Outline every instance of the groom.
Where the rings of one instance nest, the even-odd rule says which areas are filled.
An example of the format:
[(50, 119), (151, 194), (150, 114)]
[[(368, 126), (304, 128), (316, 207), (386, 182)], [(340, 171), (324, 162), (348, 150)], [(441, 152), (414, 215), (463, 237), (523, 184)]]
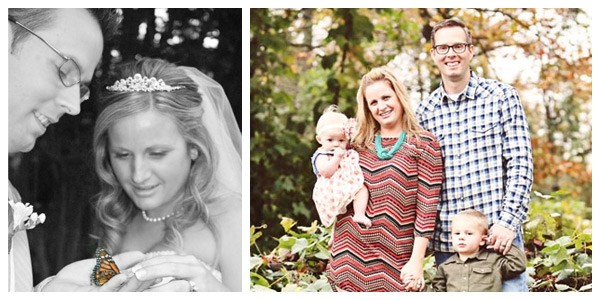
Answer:
[[(110, 9), (9, 9), (9, 31), (8, 35), (9, 55), (9, 114), (9, 153), (30, 152), (34, 146), (37, 138), (44, 134), (48, 126), (59, 121), (64, 114), (77, 115), (80, 111), (80, 103), (89, 98), (89, 85), (96, 67), (100, 60), (104, 45), (104, 39), (113, 36), (118, 24), (118, 16)], [(9, 261), (9, 291), (33, 291), (33, 284), (31, 260), (26, 232), (22, 230), (15, 233), (9, 244)], [(91, 268), (85, 263), (75, 263), (68, 270), (72, 278), (89, 278)], [(9, 181), (9, 201), (16, 203), (21, 202), (19, 194)], [(9, 226), (13, 219), (12, 210), (9, 205)], [(133, 257), (122, 257), (124, 265)]]

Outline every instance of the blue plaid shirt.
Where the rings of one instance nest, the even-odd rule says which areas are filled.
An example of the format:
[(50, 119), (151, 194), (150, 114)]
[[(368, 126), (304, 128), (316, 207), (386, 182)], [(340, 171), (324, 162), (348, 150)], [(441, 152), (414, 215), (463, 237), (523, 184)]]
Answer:
[(449, 98), (441, 85), (428, 98), (421, 102), (416, 112), (421, 125), (436, 136), (441, 146), (444, 159), (444, 180), (442, 188), (442, 197), (438, 206), (439, 218), (436, 223), (432, 246), (434, 251), (453, 252), (451, 241), (451, 221), (454, 215), (463, 210), (472, 208), (483, 212), (492, 224), (496, 223), (513, 230), (521, 230), (521, 225), (527, 218), (533, 175), (532, 152), (527, 120), (517, 92), (512, 86), (496, 81), (477, 77), (473, 71), (466, 88), (455, 101)]

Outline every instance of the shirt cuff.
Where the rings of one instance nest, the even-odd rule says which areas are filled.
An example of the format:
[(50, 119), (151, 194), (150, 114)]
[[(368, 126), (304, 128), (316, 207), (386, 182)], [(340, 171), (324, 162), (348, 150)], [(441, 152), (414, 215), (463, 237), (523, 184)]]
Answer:
[(54, 279), (55, 275), (54, 275), (47, 278), (42, 281), (36, 286), (34, 288), (34, 292), (42, 292), (46, 285)]
[(511, 230), (515, 232), (516, 232), (517, 228), (521, 225), (521, 220), (516, 216), (507, 212), (502, 211), (504, 212), (501, 212), (500, 217), (497, 223), (498, 224)]

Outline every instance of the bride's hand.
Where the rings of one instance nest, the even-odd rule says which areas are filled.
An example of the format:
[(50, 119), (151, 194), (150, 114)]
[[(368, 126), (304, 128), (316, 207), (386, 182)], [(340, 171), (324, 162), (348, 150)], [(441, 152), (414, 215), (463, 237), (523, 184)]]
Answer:
[[(134, 274), (122, 288), (121, 291), (145, 291), (156, 292), (160, 291), (177, 292), (185, 292), (196, 291), (200, 292), (209, 291), (228, 291), (227, 287), (218, 280), (206, 266), (191, 255), (166, 255), (151, 258), (137, 265), (132, 268)], [(172, 280), (164, 284), (156, 284), (162, 282), (164, 277), (171, 277)]]
[(91, 285), (90, 278), (93, 269), (96, 262), (95, 259), (88, 259), (77, 261), (66, 266), (42, 288), (43, 292), (51, 291), (64, 292), (70, 291), (77, 292), (100, 291), (117, 291), (123, 283), (127, 281), (128, 277), (132, 273), (125, 270), (145, 259), (145, 255), (137, 250), (116, 255), (113, 258), (116, 264), (121, 269), (122, 273), (113, 277), (101, 287)]

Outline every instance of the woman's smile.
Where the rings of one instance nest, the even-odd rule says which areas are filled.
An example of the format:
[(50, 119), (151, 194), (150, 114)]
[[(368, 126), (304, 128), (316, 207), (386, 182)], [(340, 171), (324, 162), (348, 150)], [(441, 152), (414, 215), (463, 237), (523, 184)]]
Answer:
[(155, 193), (154, 192), (159, 185), (160, 184), (154, 184), (156, 185), (138, 186), (133, 185), (133, 191), (136, 196), (141, 197), (148, 197), (153, 195)]

